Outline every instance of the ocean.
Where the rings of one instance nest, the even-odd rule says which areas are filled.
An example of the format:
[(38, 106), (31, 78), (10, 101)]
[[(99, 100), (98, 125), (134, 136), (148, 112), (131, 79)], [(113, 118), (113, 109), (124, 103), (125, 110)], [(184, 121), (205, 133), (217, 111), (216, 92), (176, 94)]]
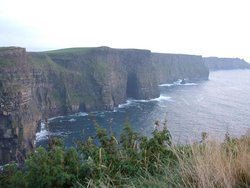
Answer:
[(46, 146), (48, 139), (48, 135), (55, 137), (59, 137), (63, 139), (67, 147), (74, 145), (76, 140), (84, 140), (91, 136), (95, 135), (95, 121), (102, 127), (106, 127), (109, 132), (114, 132), (117, 136), (121, 133), (124, 124), (127, 120), (129, 122), (134, 131), (146, 136), (150, 136), (155, 127), (155, 121), (163, 122), (167, 120), (167, 126), (171, 133), (174, 143), (179, 144), (183, 144), (190, 143), (201, 140), (201, 132), (207, 132), (210, 139), (215, 139), (222, 140), (227, 132), (232, 136), (239, 137), (250, 130), (250, 70), (233, 70), (229, 71), (220, 71), (210, 72), (209, 80), (192, 83), (180, 84), (180, 80), (170, 84), (165, 84), (159, 85), (161, 93), (159, 98), (148, 100), (138, 100), (128, 99), (126, 103), (120, 105), (112, 111), (104, 111), (87, 113), (83, 112), (67, 116), (60, 116), (49, 119), (47, 131), (43, 122), (41, 124), (41, 131), (36, 134), (36, 146)]

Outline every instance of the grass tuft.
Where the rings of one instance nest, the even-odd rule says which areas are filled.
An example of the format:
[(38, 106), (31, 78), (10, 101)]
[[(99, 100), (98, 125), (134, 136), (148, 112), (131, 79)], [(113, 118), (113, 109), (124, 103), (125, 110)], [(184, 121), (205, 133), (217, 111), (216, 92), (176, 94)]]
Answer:
[(179, 158), (182, 165), (181, 170), (184, 183), (188, 186), (193, 187), (205, 187), (209, 188), (222, 187), (230, 188), (235, 187), (250, 187), (250, 137), (246, 136), (239, 139), (231, 138), (227, 136), (224, 143), (220, 143), (217, 141), (208, 141), (201, 145), (191, 145), (191, 156), (180, 156)]

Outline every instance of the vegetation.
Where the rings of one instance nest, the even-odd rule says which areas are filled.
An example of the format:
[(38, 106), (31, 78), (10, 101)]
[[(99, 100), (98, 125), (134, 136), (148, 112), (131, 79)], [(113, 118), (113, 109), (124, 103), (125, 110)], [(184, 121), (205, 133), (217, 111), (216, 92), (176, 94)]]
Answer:
[(47, 54), (42, 52), (38, 52), (34, 53), (32, 51), (28, 57), (27, 62), (34, 67), (34, 68), (48, 71), (49, 70), (53, 70), (53, 71), (58, 74), (61, 73), (67, 74), (65, 73), (73, 73), (72, 71), (68, 70), (54, 62)]
[(1, 68), (3, 65), (4, 67), (8, 66), (12, 66), (15, 62), (12, 61), (8, 59), (0, 59), (0, 64)]
[(9, 47), (0, 47), (0, 51), (10, 50), (15, 48), (17, 47), (11, 46)]
[(250, 135), (241, 137), (241, 139), (231, 138), (226, 134), (224, 144), (221, 144), (217, 141), (211, 141), (204, 143), (201, 145), (194, 145), (191, 147), (191, 157), (184, 156), (180, 161), (183, 176), (186, 184), (185, 185), (189, 187), (225, 187), (229, 188), (234, 187), (250, 187)]
[(88, 138), (86, 141), (77, 141), (76, 147), (65, 148), (62, 141), (58, 139), (52, 139), (49, 144), (47, 149), (40, 147), (28, 156), (23, 167), (19, 169), (15, 163), (5, 166), (0, 176), (0, 183), (1, 187), (250, 187), (250, 138), (246, 136), (239, 139), (231, 138), (227, 135), (224, 143), (220, 144), (217, 142), (205, 140), (207, 136), (204, 132), (202, 142), (191, 145), (173, 145), (170, 133), (166, 127), (166, 122), (161, 123), (157, 121), (156, 126), (151, 138), (144, 137), (132, 131), (128, 122), (125, 123), (124, 128), (119, 140), (113, 133), (108, 134), (106, 130), (96, 124), (96, 136)]
[(52, 56), (52, 54), (63, 55), (71, 54), (71, 56), (73, 52), (73, 54), (76, 53), (81, 53), (88, 52), (93, 49), (95, 49), (95, 47), (84, 47), (86, 48), (82, 47), (78, 47), (80, 48), (69, 48), (56, 50), (46, 51), (47, 54), (51, 54)]

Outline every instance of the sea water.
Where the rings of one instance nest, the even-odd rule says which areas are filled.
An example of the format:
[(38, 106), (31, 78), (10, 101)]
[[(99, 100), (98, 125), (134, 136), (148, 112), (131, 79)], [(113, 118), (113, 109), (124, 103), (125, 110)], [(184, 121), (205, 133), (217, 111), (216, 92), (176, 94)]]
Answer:
[(84, 140), (91, 136), (95, 136), (95, 123), (98, 123), (101, 127), (105, 127), (109, 132), (113, 132), (118, 135), (121, 133), (125, 120), (129, 122), (134, 131), (146, 136), (150, 136), (155, 127), (155, 121), (167, 121), (167, 126), (171, 133), (174, 142), (183, 144), (201, 140), (201, 132), (206, 132), (212, 137), (223, 140), (225, 134), (228, 133), (233, 136), (238, 137), (245, 134), (250, 128), (250, 70), (234, 70), (230, 71), (221, 71), (211, 72), (208, 81), (182, 84), (178, 81), (171, 84), (168, 83), (159, 85), (161, 93), (159, 98), (148, 100), (140, 100), (128, 99), (125, 104), (121, 104), (112, 111), (104, 111), (88, 113), (83, 112), (67, 116), (61, 116), (49, 119), (48, 129), (42, 123), (41, 131), (37, 133), (36, 145), (44, 145), (47, 143), (48, 135), (60, 137), (64, 139), (66, 146), (74, 145), (76, 140)]

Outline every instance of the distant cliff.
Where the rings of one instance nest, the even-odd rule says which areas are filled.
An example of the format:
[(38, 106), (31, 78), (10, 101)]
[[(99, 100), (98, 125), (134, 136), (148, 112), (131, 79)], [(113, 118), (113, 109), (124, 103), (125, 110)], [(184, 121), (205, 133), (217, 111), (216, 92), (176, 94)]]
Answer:
[(209, 71), (207, 67), (205, 65), (203, 61), (202, 56), (189, 55), (175, 54), (170, 54), (152, 53), (152, 61), (155, 68), (157, 72), (158, 78), (158, 82), (162, 84), (162, 83), (166, 83), (175, 81), (179, 79), (200, 80), (207, 80), (209, 75)]
[(222, 70), (239, 69), (250, 69), (250, 64), (245, 61), (245, 60), (237, 58), (227, 58), (209, 57), (204, 57), (204, 62), (209, 69), (209, 70), (213, 71), (218, 70)]
[(131, 97), (137, 99), (147, 99), (159, 97), (159, 83), (165, 83), (174, 81), (181, 78), (187, 78), (193, 80), (208, 78), (208, 70), (204, 64), (201, 56), (166, 54), (151, 53), (149, 50), (127, 49), (113, 49), (108, 47), (90, 48), (76, 48), (57, 50), (45, 52), (26, 52), (24, 48), (12, 47), (7, 48), (0, 48), (0, 158), (0, 165), (11, 160), (21, 160), (29, 150), (34, 147), (34, 142), (38, 121), (46, 117), (50, 117), (58, 115), (65, 115), (81, 111), (111, 110)]

